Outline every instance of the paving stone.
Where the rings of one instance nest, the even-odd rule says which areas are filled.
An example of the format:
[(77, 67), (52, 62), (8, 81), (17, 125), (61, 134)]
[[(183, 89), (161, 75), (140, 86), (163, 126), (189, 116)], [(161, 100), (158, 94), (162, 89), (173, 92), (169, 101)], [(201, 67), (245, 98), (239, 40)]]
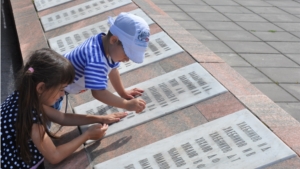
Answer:
[(300, 39), (295, 36), (290, 34), (291, 33), (283, 32), (277, 32), (273, 30), (268, 31), (270, 32), (250, 32), (255, 35), (264, 41), (288, 41), (286, 42), (293, 41), (300, 42)]
[(193, 4), (198, 5), (207, 5), (203, 2), (198, 0), (184, 0), (186, 1), (178, 0), (172, 0), (172, 2), (178, 5), (184, 4), (189, 5), (195, 5)]
[(256, 87), (272, 100), (275, 102), (281, 102), (298, 101), (295, 98), (280, 87), (278, 85), (271, 83), (273, 84), (252, 84)]
[(164, 1), (160, 0), (152, 0), (152, 2), (154, 2), (156, 4), (172, 4), (174, 3), (170, 0), (162, 0)]
[(300, 102), (296, 102), (298, 103), (277, 103), (279, 106), (287, 112), (298, 121), (300, 122)]
[(300, 31), (300, 23), (273, 23), (286, 31)]
[(224, 53), (233, 52), (230, 48), (221, 41), (202, 41), (202, 43), (212, 51), (214, 52), (218, 52), (222, 53), (222, 52)]
[(200, 13), (202, 14), (196, 13), (189, 13), (190, 16), (194, 19), (199, 22), (204, 21), (231, 21), (228, 18), (221, 14), (217, 13)]
[(281, 86), (295, 97), (299, 100), (300, 100), (300, 83), (296, 83), (298, 84), (280, 84), (280, 86)]
[(300, 14), (300, 7), (294, 8), (296, 7), (278, 7), (281, 9), (291, 14), (298, 15)]
[(235, 2), (240, 4), (240, 5), (248, 7), (249, 6), (257, 6), (261, 7), (268, 6), (272, 6), (272, 5), (263, 1), (259, 0), (253, 0), (249, 1), (245, 0), (235, 0)]
[(280, 9), (279, 9), (276, 7), (246, 7), (255, 13), (260, 14), (286, 14), (288, 13), (284, 11)]
[(230, 14), (226, 13), (223, 15), (225, 15), (229, 18), (235, 22), (267, 22), (266, 20), (256, 14)]
[[(209, 6), (197, 5), (178, 5), (181, 9), (187, 13), (195, 12), (197, 13), (217, 13), (217, 11)], [(202, 14), (198, 14), (200, 15)]]
[(251, 66), (248, 62), (244, 61), (246, 60), (244, 59), (235, 53), (215, 53), (224, 60), (228, 65), (233, 66)]
[(300, 54), (285, 54), (285, 55), (300, 65)]
[(280, 83), (300, 83), (300, 68), (259, 68), (263, 73), (274, 81)]
[(158, 4), (157, 6), (163, 10), (163, 11), (168, 12), (182, 12), (182, 10), (175, 5), (174, 4), (170, 5), (172, 4), (165, 5), (167, 4)]
[(250, 33), (247, 31), (211, 31), (213, 34), (219, 38), (224, 41), (261, 41), (261, 40), (254, 36)]
[(286, 0), (284, 1), (266, 1), (266, 2), (271, 4), (275, 6), (282, 7), (300, 7), (300, 3), (290, 0)]
[(300, 32), (289, 32), (292, 34), (298, 37), (299, 39), (300, 37)]
[(254, 13), (249, 10), (243, 7), (239, 6), (211, 6), (215, 9), (222, 13)]
[(201, 30), (205, 30), (205, 28), (201, 26), (198, 22), (194, 21), (177, 21), (177, 23), (179, 23), (183, 28), (187, 29), (196, 30), (194, 29)]
[(212, 6), (238, 6), (240, 5), (231, 0), (225, 0), (221, 1), (217, 0), (203, 0), (203, 1)]
[(239, 42), (225, 41), (225, 43), (235, 51), (238, 53), (278, 53), (278, 52), (267, 44), (263, 42)]
[(218, 38), (217, 38), (212, 34), (208, 31), (202, 30), (188, 30), (190, 33), (200, 41), (211, 40), (218, 40)]
[(186, 14), (181, 12), (166, 12), (167, 14), (175, 20), (177, 21), (178, 20), (193, 20), (193, 18)]
[(240, 54), (242, 57), (255, 67), (300, 67), (300, 66), (288, 58), (280, 54)]
[(261, 16), (271, 22), (300, 22), (300, 18), (294, 16), (289, 14), (260, 14)]
[(283, 161), (270, 166), (263, 168), (266, 169), (292, 169), (296, 168), (300, 166), (300, 158), (298, 157), (293, 157), (295, 158), (288, 159)]
[(278, 31), (283, 31), (282, 29), (275, 25), (274, 24), (265, 22), (266, 23), (252, 22), (236, 22), (238, 25), (249, 31), (267, 31), (271, 30)]
[(214, 30), (222, 30), (226, 31), (226, 30), (230, 31), (243, 30), (241, 27), (236, 24), (232, 22), (217, 22), (203, 21), (198, 22), (204, 27), (209, 30), (211, 31)]
[(255, 68), (253, 67), (233, 67), (233, 69), (234, 69), (246, 79), (250, 82), (253, 83), (272, 82), (271, 80), (262, 73)]
[(300, 43), (300, 42), (267, 42), (267, 43), (275, 48), (279, 51), (285, 54), (290, 53), (294, 53), (292, 54), (299, 53), (300, 53), (300, 47), (299, 49)]

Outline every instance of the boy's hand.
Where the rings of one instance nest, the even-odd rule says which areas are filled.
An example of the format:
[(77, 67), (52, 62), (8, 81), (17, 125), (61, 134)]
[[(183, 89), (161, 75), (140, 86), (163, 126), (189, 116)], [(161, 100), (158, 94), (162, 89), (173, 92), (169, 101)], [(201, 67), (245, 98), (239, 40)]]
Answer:
[(103, 116), (102, 117), (103, 120), (102, 121), (103, 123), (110, 124), (116, 122), (117, 122), (122, 118), (126, 117), (127, 115), (127, 113), (125, 112), (118, 112), (120, 113), (115, 113)]
[(136, 99), (128, 100), (126, 103), (126, 109), (129, 111), (136, 111), (134, 112), (138, 113), (142, 112), (145, 108), (146, 102), (143, 100), (139, 98), (134, 98)]
[(98, 124), (90, 126), (88, 130), (85, 132), (88, 132), (89, 139), (92, 140), (97, 140), (101, 138), (106, 134), (106, 130), (108, 129), (108, 125), (106, 124), (100, 125), (102, 124)]
[(125, 91), (125, 93), (122, 97), (125, 99), (130, 100), (138, 96), (143, 95), (141, 94), (145, 91), (144, 90), (137, 88), (132, 89), (127, 91)]

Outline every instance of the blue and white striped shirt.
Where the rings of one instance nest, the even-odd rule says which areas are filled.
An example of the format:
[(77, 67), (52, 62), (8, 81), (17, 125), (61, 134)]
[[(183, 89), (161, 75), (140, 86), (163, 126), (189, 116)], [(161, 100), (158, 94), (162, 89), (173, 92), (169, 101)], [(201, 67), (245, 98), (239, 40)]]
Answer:
[(75, 81), (64, 89), (69, 93), (79, 93), (88, 89), (97, 90), (102, 90), (107, 88), (108, 75), (112, 69), (119, 67), (119, 63), (114, 63), (111, 59), (106, 57), (101, 37), (106, 34), (102, 33), (94, 36), (88, 39), (71, 51), (65, 54), (65, 56), (73, 65), (75, 69)]

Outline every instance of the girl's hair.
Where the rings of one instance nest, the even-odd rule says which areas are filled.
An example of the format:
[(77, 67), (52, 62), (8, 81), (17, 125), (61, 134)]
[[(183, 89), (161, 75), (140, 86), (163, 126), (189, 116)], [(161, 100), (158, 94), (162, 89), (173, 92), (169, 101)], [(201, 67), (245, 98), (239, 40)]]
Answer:
[[(17, 147), (19, 146), (20, 150), (20, 154), (22, 158), (26, 163), (30, 163), (31, 155), (28, 143), (31, 137), (31, 130), (33, 123), (33, 110), (36, 111), (36, 116), (38, 123), (44, 126), (45, 130), (50, 137), (54, 138), (54, 135), (47, 130), (46, 123), (48, 121), (47, 117), (44, 113), (42, 105), (39, 101), (39, 95), (37, 92), (36, 87), (39, 82), (45, 82), (45, 90), (51, 90), (59, 88), (63, 84), (69, 84), (73, 82), (75, 75), (74, 67), (68, 60), (51, 49), (43, 48), (32, 53), (27, 62), (21, 69), (19, 73), (19, 77), (16, 84), (19, 95), (19, 103), (17, 119), (16, 126), (16, 141)], [(39, 132), (42, 133), (41, 138), (45, 137), (44, 136), (45, 132)]]

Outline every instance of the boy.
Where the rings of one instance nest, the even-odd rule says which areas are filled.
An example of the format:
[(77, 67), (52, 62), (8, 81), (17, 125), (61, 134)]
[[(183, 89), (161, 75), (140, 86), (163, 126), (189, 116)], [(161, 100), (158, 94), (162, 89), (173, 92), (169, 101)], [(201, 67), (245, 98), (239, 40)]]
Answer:
[[(143, 111), (145, 107), (145, 101), (138, 98), (134, 98), (134, 96), (143, 94), (143, 90), (137, 88), (127, 91), (124, 88), (120, 78), (119, 72), (117, 68), (119, 66), (119, 62), (125, 62), (130, 59), (134, 62), (139, 63), (143, 62), (145, 52), (148, 44), (150, 33), (148, 24), (141, 18), (132, 14), (126, 13), (120, 13), (115, 21), (110, 16), (108, 20), (110, 27), (110, 29), (107, 35), (103, 33), (99, 34), (88, 39), (69, 53), (65, 54), (65, 57), (71, 61), (75, 69), (75, 82), (66, 87), (65, 91), (69, 93), (80, 93), (90, 89), (94, 98), (108, 105), (125, 109), (129, 111), (135, 111), (138, 113)], [(108, 77), (116, 91), (121, 97), (116, 96), (106, 89), (107, 85)]]

